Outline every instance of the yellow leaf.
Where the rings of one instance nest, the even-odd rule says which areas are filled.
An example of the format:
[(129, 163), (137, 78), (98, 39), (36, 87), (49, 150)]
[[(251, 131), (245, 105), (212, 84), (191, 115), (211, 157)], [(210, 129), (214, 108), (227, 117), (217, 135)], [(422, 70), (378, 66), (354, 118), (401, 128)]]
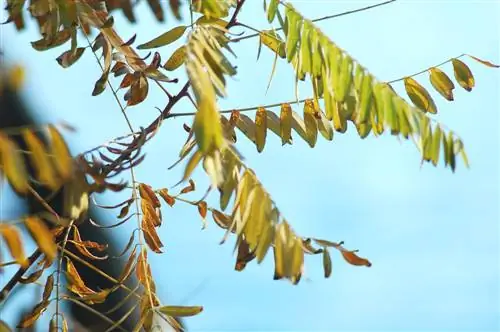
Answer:
[(20, 155), (18, 146), (5, 135), (0, 132), (0, 170), (6, 177), (11, 186), (17, 193), (26, 194), (29, 188), (28, 181), (28, 176), (26, 168), (24, 164), (23, 159)]
[(70, 153), (68, 147), (59, 131), (53, 126), (49, 125), (48, 127), (51, 139), (50, 150), (57, 169), (59, 174), (63, 179), (67, 179), (71, 176), (73, 169), (73, 161)]
[(45, 255), (50, 262), (57, 256), (57, 248), (53, 234), (49, 230), (45, 224), (42, 220), (35, 216), (30, 216), (25, 219), (25, 225), (31, 235), (41, 250)]
[(311, 148), (315, 146), (317, 139), (318, 130), (318, 126), (317, 121), (315, 115), (315, 111), (313, 101), (310, 99), (304, 102), (303, 114), (304, 120), (305, 131), (307, 139), (306, 140)]
[(442, 71), (438, 68), (435, 67), (430, 69), (430, 81), (432, 85), (443, 97), (449, 101), (454, 101), (453, 94), (453, 90), (455, 87), (453, 83), (447, 75)]
[(60, 184), (57, 178), (50, 158), (42, 142), (39, 137), (29, 129), (23, 129), (22, 134), (24, 139), (30, 152), (30, 159), (32, 160), (32, 164), (35, 169), (37, 174), (36, 177), (39, 182), (46, 185), (53, 190), (57, 189)]
[(331, 124), (326, 117), (322, 110), (320, 109), (318, 104), (316, 100), (313, 101), (314, 104), (315, 112), (315, 118), (317, 122), (317, 126), (318, 130), (325, 139), (329, 141), (332, 141), (334, 137), (334, 132)]
[(163, 67), (165, 69), (169, 71), (172, 71), (176, 69), (182, 65), (185, 61), (186, 55), (186, 47), (183, 45), (177, 49), (172, 53), (170, 57), (165, 63)]
[(164, 314), (169, 316), (178, 317), (194, 316), (202, 312), (203, 308), (202, 306), (164, 306), (157, 309)]
[(188, 162), (184, 171), (184, 173), (183, 177), (181, 181), (182, 182), (186, 181), (190, 176), (199, 163), (203, 157), (203, 155), (201, 151), (200, 150), (196, 150), (191, 157)]
[(473, 75), (469, 68), (466, 64), (461, 61), (457, 59), (453, 59), (452, 62), (454, 70), (454, 74), (457, 81), (460, 85), (461, 87), (470, 92), (475, 85), (475, 80)]
[(281, 58), (285, 58), (286, 57), (285, 48), (285, 44), (281, 39), (277, 33), (272, 30), (264, 30), (259, 33), (260, 39), (260, 43), (265, 45), (266, 46), (274, 52)]
[(281, 104), (280, 123), (280, 135), (282, 139), (282, 144), (284, 145), (288, 143), (291, 139), (292, 117), (292, 110), (290, 104)]
[(332, 75), (332, 81), (335, 85), (334, 92), (334, 97), (337, 102), (343, 102), (351, 90), (351, 88), (353, 77), (352, 73), (353, 69), (353, 62), (352, 58), (348, 55), (344, 54), (341, 61), (340, 66), (340, 70), (337, 81)]
[(364, 123), (368, 121), (370, 117), (370, 111), (372, 107), (373, 93), (372, 86), (373, 76), (367, 73), (363, 75), (363, 76), (360, 88), (360, 98), (358, 110), (357, 109), (358, 115), (356, 121), (356, 123), (360, 124)]
[(442, 131), (439, 125), (437, 125), (434, 131), (434, 133), (432, 137), (431, 157), (433, 165), (437, 166), (439, 160), (440, 148), (442, 136)]
[(259, 107), (256, 112), (255, 123), (256, 127), (255, 132), (255, 142), (257, 147), (257, 151), (261, 153), (264, 148), (266, 139), (267, 129), (267, 117), (265, 108)]
[(0, 233), (2, 236), (13, 259), (19, 264), (24, 267), (27, 267), (28, 262), (24, 253), (23, 245), (21, 239), (18, 229), (11, 225), (4, 223), (0, 225)]
[(424, 87), (420, 85), (417, 81), (410, 77), (406, 77), (404, 81), (406, 91), (412, 102), (420, 109), (425, 112), (429, 112), (434, 114), (438, 112), (435, 104), (433, 100), (430, 95)]
[(137, 45), (137, 49), (146, 49), (155, 48), (167, 45), (179, 39), (183, 35), (187, 28), (184, 24), (176, 27), (145, 43), (138, 46)]
[(0, 320), (0, 332), (12, 332), (12, 331), (8, 325), (2, 320)]

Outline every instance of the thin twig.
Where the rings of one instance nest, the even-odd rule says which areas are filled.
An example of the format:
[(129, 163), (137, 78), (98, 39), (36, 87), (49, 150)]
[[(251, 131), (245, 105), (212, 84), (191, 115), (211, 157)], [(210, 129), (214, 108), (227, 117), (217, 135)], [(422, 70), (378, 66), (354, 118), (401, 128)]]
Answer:
[(467, 54), (462, 54), (454, 58), (451, 58), (438, 64), (427, 68), (423, 70), (408, 76), (403, 77), (386, 82), (387, 83), (389, 84), (404, 80), (407, 77), (413, 77), (424, 73), (429, 71), (430, 69), (435, 67), (439, 67), (450, 62), (454, 59), (457, 59), (462, 57), (466, 55)]
[[(317, 22), (325, 20), (339, 17), (351, 14), (368, 10), (395, 2), (396, 0), (390, 0), (378, 4), (372, 5), (357, 9), (326, 16), (318, 18), (311, 20), (313, 22)], [(254, 33), (256, 34), (252, 34), (238, 38), (233, 39), (232, 41), (235, 42), (239, 42), (239, 41), (259, 36), (259, 33)], [(284, 30), (280, 27), (273, 29), (277, 31)], [(237, 24), (243, 26), (247, 27), (246, 26), (242, 24)]]

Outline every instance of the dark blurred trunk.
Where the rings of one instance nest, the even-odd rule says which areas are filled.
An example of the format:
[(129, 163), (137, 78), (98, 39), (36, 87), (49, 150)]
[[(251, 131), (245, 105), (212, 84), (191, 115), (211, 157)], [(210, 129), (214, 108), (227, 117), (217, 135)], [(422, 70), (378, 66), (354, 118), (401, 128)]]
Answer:
[[(32, 113), (26, 107), (18, 93), (5, 80), (0, 86), (0, 129), (11, 127), (17, 127), (36, 124), (36, 120)], [(69, 303), (69, 309), (67, 319), (76, 323), (74, 328), (69, 327), (71, 331), (83, 330), (94, 331), (105, 331), (110, 325), (98, 316), (79, 306)], [(117, 229), (110, 230), (96, 228), (88, 222), (84, 222), (78, 227), (83, 240), (91, 240), (103, 244), (107, 244), (110, 256), (115, 255), (124, 248), (118, 248), (114, 237)], [(121, 259), (113, 259), (101, 261), (97, 260), (90, 260), (84, 257), (69, 245), (68, 249), (95, 266), (95, 267), (109, 275), (117, 278), (123, 270), (127, 255)], [(109, 288), (113, 285), (109, 280), (81, 264), (75, 261), (75, 265), (88, 287), (95, 290)], [(113, 292), (103, 304), (91, 306), (102, 314), (112, 308), (123, 300), (127, 292), (119, 288), (117, 291)], [(43, 209), (37, 200), (24, 197), (25, 206), (18, 206), (17, 211), (33, 213)], [(104, 225), (116, 222), (115, 220), (109, 220), (90, 203), (90, 210), (89, 217), (98, 223)], [(132, 296), (125, 305), (108, 316), (112, 320), (117, 321), (131, 308), (131, 304), (135, 304), (136, 299)], [(138, 311), (120, 324), (126, 331), (132, 331), (138, 320)], [(62, 195), (58, 194), (51, 200), (50, 204), (55, 211), (60, 211), (63, 204)], [(38, 187), (34, 182), (32, 185), (36, 191), (40, 193), (42, 197), (48, 193), (46, 189)], [(25, 144), (20, 137), (13, 137), (22, 148)], [(47, 331), (48, 327), (37, 326), (40, 331)], [(32, 309), (28, 307), (19, 310), (19, 312)], [(2, 278), (2, 284), (6, 283), (6, 278)], [(40, 105), (40, 109), (45, 109), (44, 105)], [(130, 279), (134, 280), (134, 273)]]

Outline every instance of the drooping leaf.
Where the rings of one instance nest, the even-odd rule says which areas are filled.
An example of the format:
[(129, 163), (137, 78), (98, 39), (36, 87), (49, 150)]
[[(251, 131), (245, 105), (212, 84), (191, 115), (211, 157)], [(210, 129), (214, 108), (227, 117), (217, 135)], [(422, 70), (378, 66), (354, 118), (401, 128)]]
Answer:
[(67, 68), (73, 65), (82, 56), (84, 51), (85, 51), (85, 48), (78, 48), (74, 51), (70, 50), (65, 52), (62, 54), (56, 59), (60, 66), (64, 67), (62, 68)]
[(40, 316), (47, 308), (50, 302), (46, 301), (42, 301), (42, 302), (37, 304), (33, 309), (31, 312), (24, 316), (18, 325), (17, 328), (27, 328), (31, 326), (37, 321)]
[(267, 10), (267, 19), (269, 23), (271, 23), (273, 22), (276, 15), (277, 9), (278, 11), (279, 0), (270, 0)]
[(282, 104), (281, 106), (280, 121), (280, 135), (282, 139), (282, 144), (284, 145), (288, 143), (291, 139), (292, 117), (292, 110), (290, 105), (288, 104)]
[(70, 178), (73, 172), (73, 160), (70, 153), (69, 149), (61, 134), (53, 125), (49, 125), (48, 130), (51, 138), (50, 149), (55, 165), (59, 175), (62, 179), (66, 180)]
[(353, 265), (370, 267), (372, 265), (371, 264), (368, 260), (364, 258), (360, 258), (360, 257), (356, 255), (355, 251), (341, 250), (341, 253), (345, 260), (349, 263)]
[(27, 147), (30, 152), (30, 157), (33, 166), (36, 172), (36, 177), (38, 181), (47, 186), (53, 190), (58, 189), (60, 182), (55, 173), (53, 165), (50, 158), (49, 154), (40, 138), (30, 129), (24, 129), (22, 132), (23, 138), (27, 145)]
[(13, 259), (19, 264), (24, 267), (26, 267), (28, 263), (24, 252), (23, 245), (19, 232), (17, 228), (11, 225), (4, 223), (0, 223), (0, 234), (4, 240), (7, 247)]
[(45, 255), (48, 260), (51, 261), (57, 256), (57, 248), (53, 234), (49, 230), (42, 220), (35, 216), (30, 216), (25, 219), (25, 225), (31, 235), (37, 244), (40, 249)]
[(21, 194), (25, 194), (28, 190), (29, 187), (28, 182), (28, 174), (22, 158), (19, 153), (19, 148), (16, 143), (12, 141), (4, 134), (0, 131), (0, 170), (5, 176), (12, 187), (15, 191)]
[(332, 272), (332, 263), (331, 258), (329, 252), (326, 247), (323, 250), (323, 260), (324, 276), (325, 278), (329, 278)]
[(265, 45), (266, 46), (274, 52), (281, 58), (285, 58), (286, 56), (285, 48), (285, 44), (281, 39), (280, 37), (275, 31), (271, 30), (264, 30), (259, 33), (260, 39), (260, 43)]
[(492, 64), (494, 63), (484, 60), (483, 60), (471, 55), (468, 55), (468, 56), (477, 61), (489, 67), (496, 68), (500, 68), (500, 65)]
[(265, 108), (259, 107), (256, 113), (255, 122), (256, 127), (255, 132), (255, 142), (257, 147), (257, 151), (261, 153), (264, 148), (266, 139), (267, 129), (267, 116)]
[(443, 71), (436, 67), (430, 69), (430, 81), (433, 86), (443, 97), (449, 101), (454, 101), (453, 94), (453, 90), (455, 87), (453, 83), (447, 75)]
[(435, 104), (432, 98), (425, 88), (418, 83), (417, 81), (410, 77), (406, 77), (404, 81), (406, 91), (412, 102), (419, 108), (425, 112), (433, 113), (433, 114), (437, 113), (437, 109)]
[(463, 62), (458, 59), (453, 59), (452, 62), (454, 70), (454, 74), (457, 81), (460, 85), (461, 87), (470, 92), (475, 85), (475, 80), (473, 75), (469, 67)]

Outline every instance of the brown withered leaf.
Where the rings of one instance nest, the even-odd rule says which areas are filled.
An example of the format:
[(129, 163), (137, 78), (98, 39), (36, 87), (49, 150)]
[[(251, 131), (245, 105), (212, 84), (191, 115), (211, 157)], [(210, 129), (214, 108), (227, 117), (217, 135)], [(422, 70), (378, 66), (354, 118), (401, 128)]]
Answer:
[(194, 181), (191, 179), (189, 179), (189, 185), (181, 190), (180, 194), (185, 194), (194, 191), (196, 187)]
[(251, 261), (255, 258), (255, 253), (251, 252), (248, 244), (244, 239), (240, 238), (239, 241), (238, 250), (237, 261), (236, 259), (235, 270), (237, 271), (241, 271), (245, 268), (247, 263)]
[(23, 246), (19, 232), (17, 228), (11, 225), (3, 223), (4, 224), (0, 224), (0, 233), (2, 236), (13, 259), (19, 264), (24, 267), (26, 267), (28, 263), (24, 252)]
[(180, 4), (181, 4), (180, 0), (169, 0), (169, 4), (172, 12), (174, 16), (175, 16), (177, 20), (181, 20), (182, 18), (180, 14)]
[(28, 284), (32, 283), (36, 281), (40, 278), (44, 271), (44, 269), (40, 269), (32, 273), (27, 277), (26, 278), (22, 277), (19, 279), (19, 283), (24, 284)]
[(231, 226), (232, 222), (231, 217), (215, 209), (212, 209), (212, 216), (214, 221), (217, 225), (223, 229), (227, 229)]
[(83, 48), (78, 48), (74, 51), (70, 50), (67, 51), (62, 54), (56, 59), (60, 66), (64, 67), (62, 68), (67, 68), (74, 64), (83, 54), (85, 50), (85, 48), (81, 47)]
[(168, 189), (164, 188), (159, 191), (159, 194), (166, 203), (171, 207), (175, 204), (175, 198), (169, 195), (168, 193)]
[(151, 223), (152, 226), (157, 227), (161, 225), (161, 219), (159, 213), (156, 212), (161, 210), (153, 208), (153, 206), (150, 201), (143, 199), (141, 201), (141, 210), (143, 215), (143, 219), (147, 219), (147, 223)]
[(163, 22), (164, 20), (164, 12), (159, 0), (147, 0), (148, 3), (155, 16), (159, 22)]
[(357, 250), (351, 251), (345, 250), (341, 250), (341, 253), (345, 260), (349, 263), (353, 265), (360, 266), (364, 266), (371, 267), (372, 264), (368, 260), (364, 258), (360, 258), (360, 257), (356, 255)]
[(100, 251), (104, 251), (107, 247), (107, 245), (100, 244), (93, 241), (82, 241), (81, 237), (77, 227), (74, 227), (73, 238), (72, 242), (75, 246), (78, 251), (84, 256), (91, 259), (96, 260), (106, 260), (108, 257), (108, 255), (100, 256), (96, 256), (89, 251), (88, 248), (94, 249)]
[(136, 72), (134, 79), (131, 84), (130, 91), (130, 97), (127, 101), (127, 106), (133, 106), (138, 104), (145, 100), (148, 94), (148, 90), (149, 86), (145, 74)]
[(142, 222), (141, 226), (146, 243), (151, 250), (157, 253), (162, 253), (161, 247), (162, 249), (163, 245), (158, 235), (150, 218), (143, 216)]
[(48, 260), (51, 261), (57, 256), (57, 246), (55, 242), (55, 238), (43, 221), (39, 218), (35, 216), (30, 216), (25, 219), (25, 225), (31, 236), (35, 241), (40, 249), (45, 255)]
[(26, 328), (31, 326), (37, 321), (41, 314), (45, 311), (49, 304), (49, 302), (47, 301), (42, 301), (42, 302), (36, 305), (30, 313), (23, 317), (21, 321), (17, 326), (17, 328)]
[(159, 200), (152, 188), (152, 187), (146, 184), (140, 182), (139, 187), (139, 193), (141, 198), (149, 201), (153, 206), (153, 207), (157, 208), (161, 207), (160, 201)]
[(43, 294), (42, 297), (43, 301), (48, 301), (53, 289), (54, 283), (54, 278), (53, 274), (50, 274), (47, 278), (44, 288)]
[(131, 253), (119, 278), (118, 279), (118, 284), (120, 284), (124, 282), (129, 277), (133, 270), (135, 261), (136, 261), (136, 248), (135, 246), (133, 250)]

